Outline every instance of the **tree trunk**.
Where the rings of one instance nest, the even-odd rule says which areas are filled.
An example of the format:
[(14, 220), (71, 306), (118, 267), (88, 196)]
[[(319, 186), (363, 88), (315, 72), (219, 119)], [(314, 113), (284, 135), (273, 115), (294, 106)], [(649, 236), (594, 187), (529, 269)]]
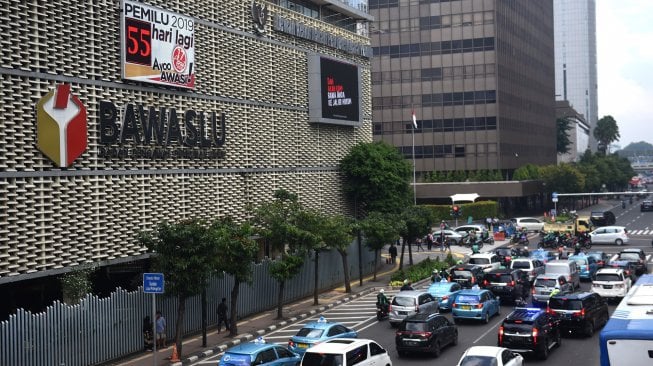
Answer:
[(207, 345), (207, 306), (206, 287), (204, 287), (202, 291), (201, 298), (201, 317), (202, 317), (201, 321), (202, 343), (202, 347), (206, 347)]
[(346, 293), (351, 293), (350, 275), (349, 271), (348, 260), (348, 256), (346, 252), (344, 251), (339, 251), (340, 254), (342, 259), (344, 274), (345, 289)]
[(374, 267), (373, 276), (373, 281), (376, 281), (377, 277), (377, 267), (378, 263), (379, 249), (375, 249)]
[(412, 248), (412, 244), (413, 240), (410, 240), (407, 245), (408, 245), (409, 263), (410, 266), (414, 265), (413, 264)]
[(177, 354), (181, 359), (182, 355), (182, 345), (183, 327), (183, 323), (185, 311), (185, 305), (186, 297), (180, 295), (178, 301), (178, 307), (176, 324), (175, 341), (176, 346), (177, 350)]
[(359, 228), (359, 230), (357, 230), (358, 254), (358, 259), (359, 279), (359, 285), (363, 287), (363, 275), (362, 254), (362, 232)]
[(402, 270), (403, 266), (404, 259), (404, 255), (406, 244), (406, 239), (403, 239), (403, 242), (401, 246), (401, 252), (400, 261), (399, 270)]
[(277, 306), (277, 318), (275, 319), (283, 319), (283, 297), (284, 293), (285, 281), (279, 281), (278, 299)]
[(229, 336), (235, 336), (238, 334), (237, 323), (237, 301), (239, 293), (240, 280), (234, 276), (234, 284), (231, 293), (231, 303), (229, 321), (228, 319), (230, 331)]
[(317, 305), (319, 304), (318, 295), (318, 287), (319, 259), (319, 250), (315, 250), (315, 254), (314, 273), (314, 282), (313, 301), (314, 299), (313, 305)]

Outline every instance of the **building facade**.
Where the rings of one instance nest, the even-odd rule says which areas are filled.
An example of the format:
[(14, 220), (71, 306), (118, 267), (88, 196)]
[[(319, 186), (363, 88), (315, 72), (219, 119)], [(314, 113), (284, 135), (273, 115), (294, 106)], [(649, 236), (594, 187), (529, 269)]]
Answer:
[[(436, 171), (454, 171), (501, 170), (504, 177), (510, 176), (511, 171), (527, 163), (550, 164), (556, 161), (555, 140), (553, 13), (553, 1), (506, 1), (484, 0), (449, 1), (423, 0), (374, 0), (369, 3), (370, 12), (375, 18), (370, 34), (375, 56), (372, 61), (373, 127), (374, 139), (385, 141), (399, 148), (409, 160), (412, 156), (414, 147), (415, 168), (418, 175)], [(410, 118), (415, 111), (416, 128)]]
[(570, 105), (568, 101), (556, 101), (556, 119), (564, 118), (568, 120), (570, 128), (568, 132), (568, 136), (571, 143), (568, 153), (562, 154), (558, 154), (558, 163), (566, 162), (564, 163), (577, 162), (580, 158), (589, 148), (590, 137), (589, 139), (590, 128), (583, 115), (579, 113), (573, 108)]
[[(2, 30), (1, 82), (0, 211), (0, 286), (7, 308), (30, 308), (36, 295), (42, 303), (61, 294), (44, 280), (84, 265), (106, 267), (148, 258), (148, 248), (139, 245), (137, 234), (164, 221), (231, 216), (240, 221), (249, 218), (248, 208), (272, 199), (274, 191), (281, 188), (297, 193), (306, 206), (330, 213), (348, 213), (337, 165), (353, 144), (372, 141), (371, 126), (370, 39), (356, 32), (370, 17), (365, 6), (338, 1), (276, 1), (224, 0), (168, 1), (105, 0), (93, 2), (40, 2), (32, 5), (2, 0), (3, 15)], [(309, 101), (309, 93), (320, 96)]]
[[(595, 0), (554, 0), (555, 60), (556, 77), (555, 75), (556, 100), (567, 100), (575, 110), (584, 115), (591, 131), (595, 128), (598, 118), (597, 52), (596, 39), (596, 7)], [(597, 142), (590, 131), (590, 147), (594, 152), (597, 148)]]

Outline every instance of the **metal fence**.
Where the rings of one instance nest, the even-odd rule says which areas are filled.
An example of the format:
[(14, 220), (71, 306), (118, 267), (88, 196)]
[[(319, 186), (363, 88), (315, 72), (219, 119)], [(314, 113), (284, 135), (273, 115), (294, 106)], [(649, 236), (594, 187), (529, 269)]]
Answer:
[[(33, 314), (29, 311), (19, 310), (7, 320), (0, 322), (0, 366), (53, 366), (96, 365), (130, 355), (143, 349), (142, 323), (144, 317), (152, 312), (152, 295), (143, 293), (139, 287), (138, 291), (126, 291), (118, 289), (105, 299), (89, 294), (77, 306), (56, 302), (41, 313)], [(276, 307), (278, 284), (269, 275), (270, 260), (254, 265), (253, 284), (241, 284), (237, 312), (243, 317)], [(329, 289), (344, 282), (341, 257), (335, 250), (319, 254), (319, 289)], [(314, 279), (314, 261), (308, 257), (299, 274), (285, 284), (285, 303), (312, 295)], [(217, 324), (217, 306), (223, 296), (228, 299), (234, 282), (230, 275), (216, 276), (210, 279), (207, 289), (208, 325)], [(185, 334), (195, 333), (201, 330), (201, 297), (197, 295), (187, 300), (184, 322)], [(167, 319), (167, 338), (172, 339), (176, 330), (177, 297), (156, 296), (156, 306)], [(352, 280), (358, 279), (358, 253), (356, 244), (352, 243), (349, 250), (349, 269)], [(363, 274), (373, 273), (374, 253), (363, 248), (362, 254)]]

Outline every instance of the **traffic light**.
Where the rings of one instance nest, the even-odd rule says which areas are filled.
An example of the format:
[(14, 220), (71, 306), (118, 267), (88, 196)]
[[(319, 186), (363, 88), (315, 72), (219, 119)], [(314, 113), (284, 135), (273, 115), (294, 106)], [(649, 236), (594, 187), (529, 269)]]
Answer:
[(452, 217), (456, 217), (456, 218), (461, 216), (461, 209), (458, 205), (454, 205), (453, 207), (452, 205), (451, 215)]

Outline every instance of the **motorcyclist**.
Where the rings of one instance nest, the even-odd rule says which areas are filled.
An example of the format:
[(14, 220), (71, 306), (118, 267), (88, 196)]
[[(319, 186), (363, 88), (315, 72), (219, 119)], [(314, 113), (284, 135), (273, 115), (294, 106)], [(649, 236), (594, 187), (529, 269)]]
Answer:
[(625, 200), (623, 200), (621, 201), (622, 209), (625, 209), (626, 208), (626, 204)]
[(579, 242), (576, 242), (574, 246), (574, 255), (579, 255), (581, 251), (581, 247)]
[(400, 289), (400, 291), (409, 291), (414, 290), (410, 284), (409, 280), (407, 279), (405, 279), (403, 283), (403, 285)]
[(437, 269), (434, 269), (432, 272), (431, 281), (432, 283), (439, 282), (440, 282), (441, 278), (441, 277)]
[(629, 196), (629, 203), (632, 204), (633, 203), (633, 199), (632, 196)]
[(377, 304), (376, 302), (377, 307), (381, 308), (383, 312), (388, 313), (389, 301), (384, 292), (384, 289), (380, 289), (379, 293), (377, 295)]

